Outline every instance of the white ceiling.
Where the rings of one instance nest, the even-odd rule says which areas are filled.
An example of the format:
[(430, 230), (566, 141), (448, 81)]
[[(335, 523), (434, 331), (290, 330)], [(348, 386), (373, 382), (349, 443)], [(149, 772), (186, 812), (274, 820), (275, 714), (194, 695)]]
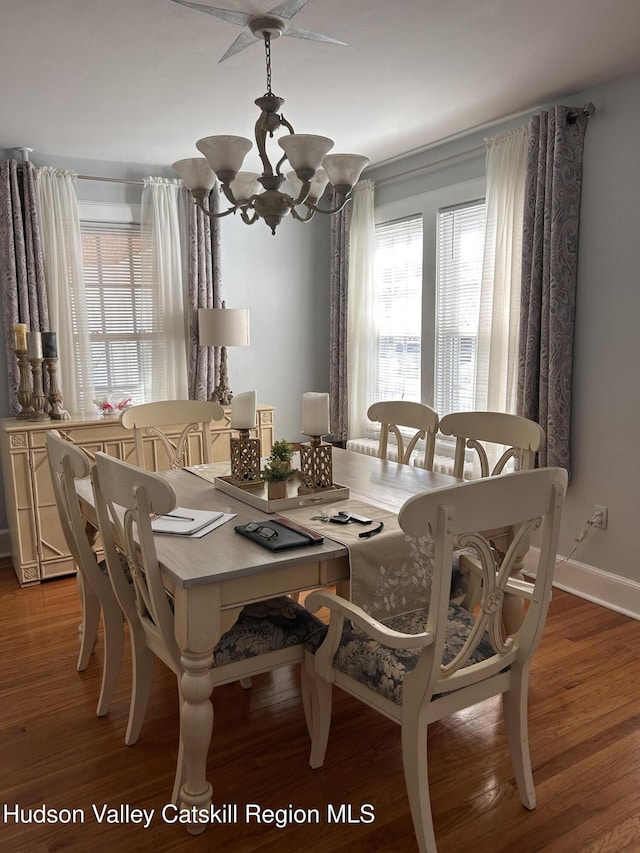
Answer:
[[(272, 42), (273, 91), (285, 99), (284, 114), (298, 132), (326, 134), (336, 140), (335, 151), (364, 153), (376, 164), (452, 135), (629, 73), (640, 72), (640, 0), (309, 0), (290, 23), (349, 43), (343, 46), (284, 37)], [(0, 0), (0, 147), (28, 146), (42, 152), (80, 158), (159, 164), (198, 155), (194, 142), (201, 137), (224, 132), (251, 137), (258, 110), (252, 102), (266, 91), (263, 45), (258, 42), (219, 65), (218, 60), (241, 31), (238, 26), (167, 0)], [(203, 4), (258, 14), (273, 8), (280, 0), (200, 0)]]

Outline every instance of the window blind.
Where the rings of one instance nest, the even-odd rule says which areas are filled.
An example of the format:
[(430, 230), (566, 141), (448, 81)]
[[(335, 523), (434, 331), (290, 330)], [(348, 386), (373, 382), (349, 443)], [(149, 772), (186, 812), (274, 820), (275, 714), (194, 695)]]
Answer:
[(485, 201), (475, 201), (467, 204), (439, 210), (437, 219), (435, 373), (434, 382), (435, 407), (440, 416), (455, 411), (467, 411), (475, 409), (475, 388), (479, 311), (484, 243)]
[(139, 225), (81, 222), (86, 295), (93, 376), (96, 396), (132, 396), (137, 403), (146, 401), (145, 378), (150, 376), (157, 350), (162, 344), (160, 307), (157, 294), (151, 286), (143, 284), (141, 231)]
[(422, 270), (423, 248), (423, 228), (422, 215), (376, 225), (375, 232), (374, 289), (373, 323), (370, 358), (371, 372), (371, 401), (397, 399), (420, 401), (421, 359)]

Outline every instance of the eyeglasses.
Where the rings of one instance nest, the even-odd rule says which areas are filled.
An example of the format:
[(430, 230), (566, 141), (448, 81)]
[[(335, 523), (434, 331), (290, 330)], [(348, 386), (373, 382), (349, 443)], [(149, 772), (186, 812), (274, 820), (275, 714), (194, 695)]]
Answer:
[(270, 540), (278, 537), (278, 532), (272, 528), (265, 527), (257, 523), (252, 522), (245, 525), (245, 531), (255, 533), (265, 539)]

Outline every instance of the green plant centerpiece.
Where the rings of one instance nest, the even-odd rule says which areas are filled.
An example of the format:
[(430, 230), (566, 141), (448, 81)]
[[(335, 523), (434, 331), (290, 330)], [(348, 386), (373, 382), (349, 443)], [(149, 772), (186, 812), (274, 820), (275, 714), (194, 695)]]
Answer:
[(261, 473), (261, 479), (267, 483), (268, 495), (270, 499), (286, 498), (286, 483), (298, 470), (291, 467), (291, 462), (294, 452), (294, 446), (284, 439), (274, 442), (271, 452)]

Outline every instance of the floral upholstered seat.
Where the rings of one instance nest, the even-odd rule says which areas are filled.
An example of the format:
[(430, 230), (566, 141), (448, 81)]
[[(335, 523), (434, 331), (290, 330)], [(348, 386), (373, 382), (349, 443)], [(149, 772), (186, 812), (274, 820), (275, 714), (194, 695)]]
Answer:
[[(398, 704), (402, 703), (402, 691), (405, 674), (413, 670), (420, 656), (421, 649), (392, 649), (376, 641), (346, 619), (341, 641), (334, 660), (334, 667), (372, 690)], [(455, 658), (461, 650), (475, 622), (475, 617), (459, 605), (451, 603), (449, 606), (443, 664), (447, 664)], [(426, 630), (428, 610), (419, 610), (395, 616), (380, 622), (388, 628), (404, 634), (417, 634)], [(468, 664), (476, 663), (489, 658), (495, 653), (486, 633), (469, 659)], [(315, 653), (326, 635), (327, 627), (323, 625), (320, 629), (311, 634), (305, 646), (307, 651)]]

